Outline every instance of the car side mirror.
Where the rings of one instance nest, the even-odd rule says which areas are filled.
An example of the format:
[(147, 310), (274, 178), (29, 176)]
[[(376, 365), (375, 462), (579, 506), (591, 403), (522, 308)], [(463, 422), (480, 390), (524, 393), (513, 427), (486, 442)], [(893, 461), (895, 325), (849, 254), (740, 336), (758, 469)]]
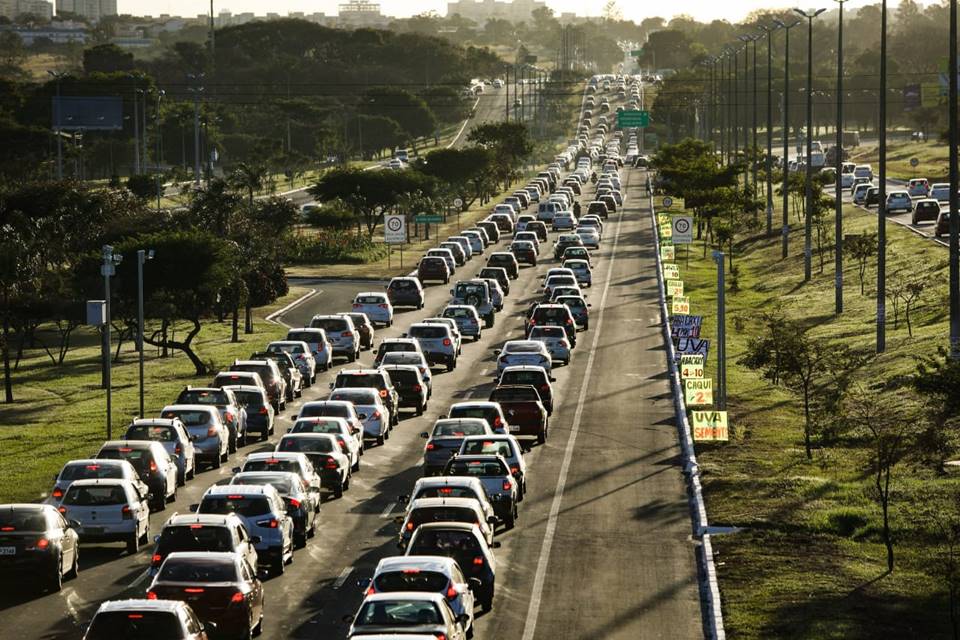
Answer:
[(451, 289), (449, 290), (450, 294), (454, 294), (454, 289)]
[(592, 307), (592, 304), (591, 303), (587, 303), (586, 306), (588, 307)]
[(233, 467), (232, 470), (233, 473), (240, 473), (241, 471), (241, 467)]
[(58, 474), (54, 474), (53, 477), (53, 482), (56, 483), (58, 479)]
[(404, 333), (401, 333), (401, 337), (406, 338), (408, 337), (408, 334), (406, 332), (402, 332)]
[(499, 355), (502, 351), (502, 349), (494, 349), (494, 353), (495, 355)]
[(160, 540), (161, 536), (159, 535), (155, 535), (153, 538), (154, 543), (158, 543)]
[(361, 589), (365, 589), (370, 586), (372, 582), (372, 578), (362, 578), (357, 580), (357, 586)]
[(460, 624), (462, 628), (466, 629), (467, 624), (469, 621), (469, 614), (464, 613), (457, 616), (456, 620)]
[(330, 385), (328, 385), (330, 389), (334, 389), (334, 383), (332, 382), (330, 383), (328, 384)]
[(429, 433), (427, 432), (421, 432), (420, 435), (421, 438), (428, 439), (429, 437)]
[(494, 549), (498, 549), (501, 548), (502, 545), (500, 541), (494, 541), (490, 547)]
[(78, 521), (74, 519), (69, 519), (68, 523), (71, 528), (76, 529), (82, 528), (82, 524)]
[(558, 380), (554, 377), (550, 377), (549, 380), (551, 382), (555, 382)]
[(493, 516), (487, 518), (488, 523), (492, 525), (496, 525), (497, 521), (497, 518)]
[(194, 503), (194, 504), (189, 505), (189, 511), (193, 513), (197, 512), (199, 508), (199, 504), (198, 503)]
[(253, 536), (249, 536), (249, 542), (254, 545), (259, 544), (263, 541), (262, 540), (261, 536), (257, 535)]

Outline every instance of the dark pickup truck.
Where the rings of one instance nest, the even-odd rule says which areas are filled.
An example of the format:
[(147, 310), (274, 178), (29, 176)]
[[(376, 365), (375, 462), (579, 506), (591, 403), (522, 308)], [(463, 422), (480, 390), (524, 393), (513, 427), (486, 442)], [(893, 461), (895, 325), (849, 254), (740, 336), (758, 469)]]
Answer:
[(510, 434), (523, 441), (523, 447), (529, 450), (529, 444), (525, 441), (534, 437), (539, 445), (545, 443), (548, 435), (548, 414), (540, 399), (540, 395), (537, 389), (530, 385), (505, 385), (496, 388), (492, 391), (489, 400), (500, 404), (509, 425)]

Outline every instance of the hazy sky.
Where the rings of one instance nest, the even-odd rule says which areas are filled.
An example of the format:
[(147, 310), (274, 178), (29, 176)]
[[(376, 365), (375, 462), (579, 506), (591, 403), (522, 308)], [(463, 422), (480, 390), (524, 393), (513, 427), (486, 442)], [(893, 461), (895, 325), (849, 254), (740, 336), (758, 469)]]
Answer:
[[(636, 0), (617, 0), (625, 19), (639, 21), (646, 17), (660, 16), (668, 19), (674, 15), (687, 14), (699, 20), (726, 19), (734, 21), (741, 19), (752, 10), (759, 8), (774, 8), (781, 6), (780, 2), (766, 2), (754, 0), (729, 0), (723, 3), (712, 0), (682, 0), (665, 6)], [(290, 11), (302, 11), (306, 13), (323, 12), (330, 16), (336, 14), (339, 0), (274, 0), (268, 3), (257, 0), (214, 0), (214, 10), (218, 13), (224, 8), (236, 13), (251, 11), (259, 15), (269, 12), (276, 12), (284, 15)], [(157, 15), (164, 13), (175, 15), (191, 16), (208, 11), (209, 0), (118, 0), (118, 11), (138, 15)], [(446, 0), (380, 0), (383, 13), (402, 17), (433, 10), (440, 15), (446, 15)], [(599, 14), (606, 0), (548, 0), (547, 4), (556, 12), (573, 12), (580, 15)], [(831, 0), (821, 0), (820, 6), (835, 6)], [(867, 3), (854, 0), (848, 7)]]

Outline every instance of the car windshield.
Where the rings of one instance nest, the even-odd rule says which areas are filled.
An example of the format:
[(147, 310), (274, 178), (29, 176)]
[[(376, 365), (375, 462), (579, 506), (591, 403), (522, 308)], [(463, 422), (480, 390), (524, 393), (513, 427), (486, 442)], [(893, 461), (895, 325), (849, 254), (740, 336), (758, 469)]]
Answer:
[(138, 473), (142, 473), (146, 471), (148, 467), (148, 461), (152, 459), (150, 452), (146, 450), (127, 447), (112, 448), (101, 451), (98, 455), (98, 457), (110, 459), (121, 459), (126, 460), (131, 463), (134, 468)]
[(177, 401), (178, 404), (222, 405), (229, 404), (229, 398), (227, 393), (220, 390), (184, 390), (180, 395)]
[(462, 283), (457, 285), (455, 292), (455, 297), (464, 297), (474, 295), (482, 296), (485, 292), (485, 286), (478, 284), (466, 284)]
[(173, 427), (164, 425), (142, 425), (136, 424), (130, 426), (125, 435), (125, 439), (138, 440), (149, 440), (161, 442), (174, 442), (178, 439), (176, 431)]
[(208, 514), (223, 514), (236, 513), (242, 516), (257, 516), (266, 514), (271, 511), (269, 501), (265, 496), (259, 495), (248, 496), (238, 495), (221, 496), (207, 496), (201, 502), (198, 512)]
[(467, 435), (481, 435), (485, 432), (481, 424), (471, 422), (462, 422), (458, 420), (454, 422), (442, 422), (436, 425), (433, 434), (434, 437), (443, 436), (456, 436), (461, 437)]
[(33, 509), (28, 511), (8, 510), (4, 509), (0, 514), (0, 531), (4, 532), (25, 531), (29, 532), (36, 531), (45, 531), (47, 528), (46, 519), (43, 513)]
[(512, 452), (510, 444), (504, 441), (486, 440), (468, 440), (463, 445), (463, 453), (476, 455), (483, 454), (490, 454), (499, 455), (507, 459), (512, 458)]
[(448, 577), (441, 573), (416, 569), (403, 569), (405, 570), (382, 573), (374, 580), (376, 591), (381, 592), (413, 591), (424, 592), (437, 592), (446, 589), (449, 581)]
[(342, 372), (337, 376), (336, 387), (349, 388), (385, 388), (382, 374), (378, 373), (360, 373)]
[(179, 418), (183, 424), (188, 427), (193, 426), (198, 426), (207, 424), (210, 420), (210, 414), (205, 411), (189, 410), (167, 410), (163, 412), (162, 417), (168, 419), (175, 418)]
[(201, 583), (236, 582), (238, 578), (235, 564), (232, 560), (220, 559), (183, 558), (183, 559), (172, 558), (165, 561), (157, 579), (161, 581)]
[(445, 327), (439, 326), (421, 326), (415, 325), (409, 328), (409, 335), (414, 338), (423, 338), (428, 339), (443, 338), (447, 337), (448, 331)]
[(84, 637), (88, 640), (114, 640), (132, 638), (139, 640), (165, 640), (184, 637), (184, 632), (177, 615), (173, 612), (146, 610), (148, 611), (125, 610), (101, 613), (97, 614)]
[(510, 472), (504, 467), (500, 461), (460, 460), (453, 460), (445, 471), (446, 475), (461, 476), (486, 477), (497, 477), (506, 475)]
[(97, 506), (127, 504), (127, 495), (122, 486), (78, 486), (74, 484), (69, 489), (63, 499), (63, 504), (77, 506)]
[(280, 451), (300, 452), (321, 453), (329, 453), (335, 450), (332, 441), (327, 438), (283, 438), (280, 443), (279, 448)]
[(115, 464), (111, 464), (105, 465), (93, 463), (89, 464), (70, 464), (64, 467), (59, 476), (59, 479), (64, 480), (94, 479), (119, 478), (123, 477), (122, 467)]
[(323, 329), (327, 332), (339, 332), (347, 330), (347, 321), (342, 318), (314, 318), (311, 322), (311, 327)]
[(387, 626), (406, 626), (440, 624), (441, 620), (440, 615), (433, 603), (428, 601), (401, 600), (393, 601), (378, 600), (366, 603), (361, 609), (354, 624), (360, 626), (366, 625)]
[[(300, 341), (309, 343), (320, 342), (322, 338), (320, 334), (312, 332), (298, 331), (292, 331), (287, 333), (287, 339), (293, 341)], [(293, 352), (297, 354), (297, 351)]]
[(375, 391), (361, 391), (349, 389), (338, 389), (333, 392), (330, 397), (331, 400), (342, 400), (351, 402), (362, 405), (367, 404), (374, 404), (379, 396)]
[(157, 545), (156, 554), (165, 555), (174, 551), (216, 551), (233, 552), (233, 542), (230, 531), (225, 526), (211, 526), (200, 524), (164, 527)]

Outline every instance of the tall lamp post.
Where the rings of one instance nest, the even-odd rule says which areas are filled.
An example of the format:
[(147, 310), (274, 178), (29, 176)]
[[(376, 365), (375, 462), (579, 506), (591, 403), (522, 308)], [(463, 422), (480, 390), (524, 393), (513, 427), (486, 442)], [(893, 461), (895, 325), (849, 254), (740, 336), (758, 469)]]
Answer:
[[(200, 97), (205, 88), (201, 84), (204, 77), (203, 73), (187, 74), (187, 79), (193, 85), (187, 88), (194, 96), (194, 182), (196, 187), (199, 188), (201, 180), (200, 153), (200, 138), (199, 105)], [(357, 120), (359, 125), (360, 119), (358, 116)], [(362, 142), (360, 146), (362, 154)]]
[(795, 12), (808, 20), (808, 50), (807, 73), (806, 106), (806, 161), (805, 200), (806, 206), (804, 256), (804, 281), (809, 281), (811, 277), (812, 247), (812, 223), (813, 211), (812, 180), (813, 176), (812, 165), (812, 122), (813, 114), (812, 95), (813, 91), (812, 82), (812, 20), (826, 10), (824, 9), (812, 9), (805, 11), (801, 9), (794, 9)]
[(958, 168), (958, 108), (957, 47), (958, 43), (957, 14), (957, 0), (950, 0), (949, 56), (948, 62), (949, 74), (949, 181), (950, 185), (949, 204), (949, 263), (950, 354), (953, 359), (960, 358), (960, 220), (956, 214), (960, 205), (958, 195), (960, 166)]
[(791, 29), (800, 24), (800, 20), (787, 24), (776, 18), (775, 23), (785, 31), (785, 68), (783, 102), (783, 161), (782, 208), (782, 258), (786, 259), (788, 254), (789, 232), (789, 146), (790, 131), (789, 116), (789, 72), (790, 50), (789, 37)]
[(106, 422), (107, 440), (112, 439), (112, 389), (111, 366), (111, 307), (110, 278), (115, 274), (116, 266), (122, 262), (122, 255), (115, 253), (112, 246), (105, 244), (102, 248), (102, 257), (101, 274), (104, 278), (105, 320), (103, 331), (102, 356), (103, 362), (103, 381), (106, 392)]
[(772, 129), (773, 125), (772, 110), (772, 34), (778, 29), (780, 25), (774, 24), (769, 26), (760, 25), (760, 29), (766, 33), (767, 39), (767, 87), (766, 110), (766, 213), (766, 233), (768, 237), (772, 235), (773, 203), (772, 170)]
[(139, 418), (145, 418), (144, 405), (144, 311), (143, 278), (143, 267), (146, 261), (154, 258), (155, 253), (153, 249), (147, 250), (137, 250), (138, 278), (138, 315), (137, 338), (137, 347), (139, 358)]
[(843, 130), (844, 126), (843, 109), (843, 4), (849, 0), (834, 0), (839, 4), (838, 27), (837, 72), (837, 102), (835, 158), (835, 314), (840, 315), (843, 311), (843, 231), (842, 208), (842, 175), (843, 153)]
[(56, 82), (56, 103), (54, 111), (54, 116), (57, 145), (57, 179), (62, 181), (63, 177), (62, 149), (61, 114), (61, 97), (60, 93), (61, 87), (61, 80), (68, 75), (66, 72), (48, 70), (48, 74), (52, 76)]
[[(878, 280), (876, 318), (876, 353), (885, 352), (886, 246), (886, 164), (887, 82), (887, 0), (882, 0), (881, 6), (880, 63), (879, 136), (878, 145), (878, 160), (879, 168), (877, 273)], [(956, 217), (956, 211), (950, 211), (950, 218)], [(957, 70), (951, 69), (950, 75), (954, 76)]]
[(165, 94), (165, 90), (159, 90), (157, 94), (155, 117), (155, 129), (156, 133), (155, 150), (155, 163), (154, 167), (156, 184), (157, 211), (159, 214), (161, 207), (161, 190), (162, 184), (160, 172), (161, 140), (160, 109), (161, 101)]

